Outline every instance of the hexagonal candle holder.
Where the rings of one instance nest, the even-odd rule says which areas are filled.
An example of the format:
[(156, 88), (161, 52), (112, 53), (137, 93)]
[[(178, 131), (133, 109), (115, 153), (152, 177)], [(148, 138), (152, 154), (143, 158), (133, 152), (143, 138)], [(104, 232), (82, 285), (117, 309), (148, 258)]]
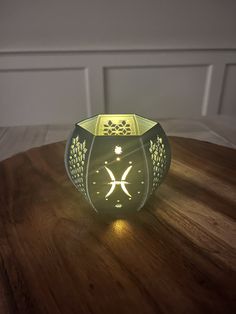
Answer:
[(135, 114), (101, 114), (82, 121), (75, 124), (75, 128), (67, 141), (65, 153), (65, 164), (68, 175), (75, 186), (86, 198), (97, 212), (109, 212), (107, 213), (119, 212), (123, 213), (140, 210), (144, 205), (148, 198), (161, 183), (167, 173), (170, 166), (171, 154), (168, 139), (159, 123), (150, 120)]

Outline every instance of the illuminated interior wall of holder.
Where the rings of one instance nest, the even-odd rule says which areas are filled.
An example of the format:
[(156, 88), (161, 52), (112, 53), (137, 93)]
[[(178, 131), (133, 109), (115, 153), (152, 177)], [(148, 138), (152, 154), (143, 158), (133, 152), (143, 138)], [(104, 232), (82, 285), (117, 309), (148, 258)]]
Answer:
[(167, 173), (170, 166), (171, 156), (169, 143), (167, 137), (159, 123), (150, 120), (134, 114), (101, 114), (77, 123), (70, 137), (68, 138), (65, 153), (65, 164), (68, 175), (75, 186), (86, 198), (97, 212), (125, 212), (135, 210), (140, 210), (144, 205), (148, 198), (159, 186)]

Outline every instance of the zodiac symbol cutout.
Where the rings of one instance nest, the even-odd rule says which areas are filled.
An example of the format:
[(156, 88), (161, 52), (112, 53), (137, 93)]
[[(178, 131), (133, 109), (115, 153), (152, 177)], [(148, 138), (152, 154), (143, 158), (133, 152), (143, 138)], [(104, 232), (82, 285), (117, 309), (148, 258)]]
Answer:
[(113, 173), (109, 168), (105, 166), (106, 169), (111, 179), (111, 182), (107, 183), (111, 185), (111, 187), (107, 194), (106, 194), (105, 198), (106, 198), (112, 194), (114, 190), (117, 185), (120, 185), (124, 193), (130, 197), (132, 197), (131, 196), (127, 189), (125, 185), (130, 183), (126, 181), (126, 178), (128, 174), (132, 167), (132, 165), (125, 170), (122, 176), (120, 181), (117, 181)]

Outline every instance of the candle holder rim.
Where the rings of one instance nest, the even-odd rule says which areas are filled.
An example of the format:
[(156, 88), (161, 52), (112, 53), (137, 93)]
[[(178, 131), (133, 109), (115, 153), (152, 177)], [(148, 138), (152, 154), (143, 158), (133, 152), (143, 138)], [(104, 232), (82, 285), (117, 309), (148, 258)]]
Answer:
[[(96, 114), (88, 118), (86, 118), (75, 123), (74, 126), (77, 127), (79, 126), (94, 136), (99, 137), (107, 137), (105, 138), (112, 137), (123, 137), (121, 136), (130, 137), (139, 137), (141, 136), (154, 127), (161, 124), (157, 121), (155, 121), (137, 114), (131, 113), (107, 113), (102, 114)], [(100, 119), (105, 117), (109, 117), (124, 118), (128, 117), (134, 119), (135, 129), (136, 127), (135, 132), (137, 134), (103, 134), (99, 133), (98, 126), (99, 128)], [(95, 126), (94, 127), (94, 131), (91, 130), (84, 126), (83, 124), (90, 121), (94, 122)], [(140, 127), (142, 123), (144, 126), (144, 130), (140, 131)]]

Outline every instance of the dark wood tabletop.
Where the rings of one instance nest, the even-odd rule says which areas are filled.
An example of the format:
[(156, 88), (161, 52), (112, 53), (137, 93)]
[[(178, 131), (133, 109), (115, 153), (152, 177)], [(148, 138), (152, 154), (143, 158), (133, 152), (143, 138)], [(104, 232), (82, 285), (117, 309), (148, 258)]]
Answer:
[(128, 314), (165, 313), (236, 313), (236, 150), (204, 142), (181, 138), (170, 138), (172, 149), (172, 163), (168, 177), (140, 212), (126, 217), (115, 218), (96, 214), (79, 192), (74, 187), (66, 175), (63, 158), (65, 143), (61, 142), (33, 149), (19, 154), (0, 163), (0, 313), (58, 314), (77, 313)]

